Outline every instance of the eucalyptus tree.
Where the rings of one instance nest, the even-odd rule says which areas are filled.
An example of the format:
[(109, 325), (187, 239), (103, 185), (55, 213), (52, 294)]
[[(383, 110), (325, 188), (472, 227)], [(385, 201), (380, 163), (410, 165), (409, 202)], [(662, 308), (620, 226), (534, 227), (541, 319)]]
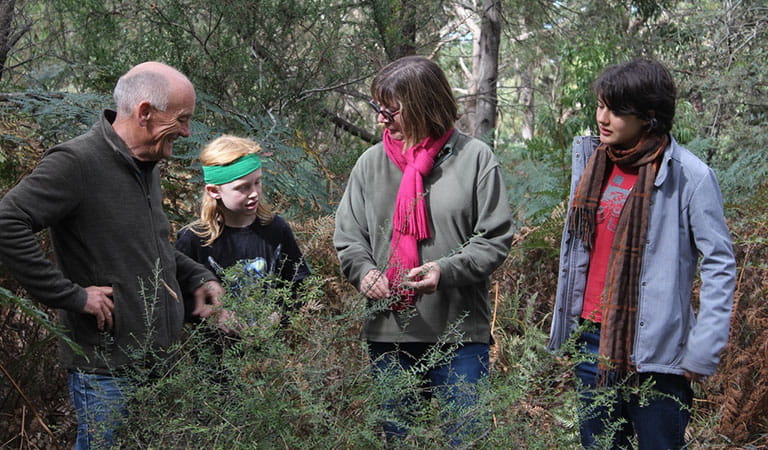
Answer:
[[(26, 0), (0, 0), (0, 79), (2, 79), (4, 74), (9, 68), (7, 64), (9, 57), (15, 50), (20, 41), (32, 28), (32, 20), (25, 12)], [(11, 68), (19, 66), (25, 63), (24, 59), (17, 59), (12, 62)]]
[[(498, 112), (498, 98), (497, 94), (503, 17), (501, 0), (481, 0), (472, 2), (453, 2), (454, 21), (459, 24), (456, 29), (464, 28), (471, 41), (471, 53), (459, 57), (458, 64), (464, 76), (463, 83), (458, 87), (464, 93), (459, 99), (464, 108), (462, 116), (459, 121), (459, 127), (470, 134), (487, 142), (493, 146)], [(463, 40), (458, 40), (459, 46)]]

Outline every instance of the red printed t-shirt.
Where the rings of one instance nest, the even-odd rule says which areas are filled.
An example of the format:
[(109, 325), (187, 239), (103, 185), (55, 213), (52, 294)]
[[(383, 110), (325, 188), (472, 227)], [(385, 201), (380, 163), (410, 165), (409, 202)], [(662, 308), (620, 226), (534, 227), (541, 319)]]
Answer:
[(590, 255), (590, 264), (588, 272), (581, 317), (596, 322), (601, 322), (602, 318), (601, 305), (611, 250), (620, 215), (626, 200), (637, 178), (637, 168), (625, 170), (614, 164), (602, 193), (599, 207), (596, 214), (596, 223), (593, 248)]

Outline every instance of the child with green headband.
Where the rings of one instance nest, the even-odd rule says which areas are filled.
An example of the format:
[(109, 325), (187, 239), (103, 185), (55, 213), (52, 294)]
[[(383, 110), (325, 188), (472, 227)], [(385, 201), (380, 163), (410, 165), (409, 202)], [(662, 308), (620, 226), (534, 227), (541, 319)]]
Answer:
[[(279, 279), (294, 286), (310, 275), (310, 270), (298, 246), (291, 228), (280, 216), (273, 214), (270, 207), (262, 198), (262, 176), (261, 161), (258, 155), (261, 149), (257, 143), (249, 139), (228, 135), (223, 135), (207, 144), (200, 154), (205, 184), (201, 202), (201, 213), (198, 219), (182, 229), (177, 236), (176, 248), (188, 256), (205, 266), (221, 278), (222, 270), (241, 262), (247, 274), (260, 277), (275, 273)], [(185, 305), (192, 306), (191, 299), (185, 298)]]

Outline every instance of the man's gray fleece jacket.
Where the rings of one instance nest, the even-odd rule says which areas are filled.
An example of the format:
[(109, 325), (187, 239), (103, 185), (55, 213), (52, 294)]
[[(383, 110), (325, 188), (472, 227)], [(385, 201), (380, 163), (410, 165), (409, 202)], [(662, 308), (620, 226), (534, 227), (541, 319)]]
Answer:
[[(62, 345), (64, 367), (97, 373), (107, 373), (130, 362), (129, 354), (142, 347), (166, 348), (180, 335), (184, 316), (181, 287), (192, 290), (215, 277), (203, 267), (174, 249), (169, 241), (170, 227), (163, 210), (158, 166), (144, 179), (125, 144), (110, 125), (116, 115), (113, 111), (105, 111), (100, 120), (87, 133), (49, 150), (35, 169), (0, 200), (0, 259), (32, 297), (52, 307), (61, 309), (62, 323), (70, 337), (84, 349), (84, 355), (75, 354), (67, 345)], [(114, 288), (114, 325), (111, 331), (98, 331), (95, 316), (82, 312), (87, 296), (84, 288), (93, 285)], [(48, 227), (56, 256), (56, 264), (52, 264), (37, 242), (35, 234)]]

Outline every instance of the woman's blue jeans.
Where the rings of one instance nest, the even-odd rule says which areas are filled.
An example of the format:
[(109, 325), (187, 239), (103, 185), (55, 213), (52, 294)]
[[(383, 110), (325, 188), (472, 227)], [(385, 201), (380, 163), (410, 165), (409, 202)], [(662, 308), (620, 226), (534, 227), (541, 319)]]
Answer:
[(115, 431), (122, 422), (127, 414), (126, 401), (129, 385), (125, 379), (111, 376), (70, 371), (68, 375), (68, 382), (71, 400), (76, 413), (78, 423), (75, 450), (102, 449), (112, 448), (116, 443)]
[[(580, 409), (580, 435), (583, 448), (631, 448), (630, 439), (635, 432), (640, 449), (678, 449), (685, 446), (685, 429), (689, 420), (693, 394), (689, 381), (684, 376), (672, 374), (650, 373), (639, 373), (638, 387), (650, 380), (653, 382), (653, 393), (649, 395), (640, 395), (629, 391), (631, 387), (620, 385), (609, 387), (597, 387), (598, 370), (595, 357), (589, 361), (581, 363), (576, 367), (576, 375), (580, 383), (579, 391)], [(578, 343), (586, 353), (593, 355), (598, 355), (600, 335), (599, 329), (595, 331), (584, 331)]]
[(374, 372), (378, 382), (400, 372), (415, 370), (420, 366), (425, 365), (425, 371), (419, 374), (423, 380), (423, 390), (419, 389), (420, 393), (412, 392), (403, 396), (395, 394), (383, 402), (382, 407), (395, 417), (397, 421), (385, 421), (383, 425), (385, 434), (389, 440), (405, 437), (413, 410), (418, 407), (418, 397), (435, 397), (440, 403), (442, 408), (450, 412), (446, 431), (453, 447), (461, 444), (462, 440), (481, 433), (483, 418), (476, 410), (478, 402), (478, 382), (488, 375), (489, 359), (489, 345), (477, 343), (462, 344), (455, 350), (446, 355), (447, 359), (433, 366), (426, 365), (425, 356), (435, 344), (423, 343), (390, 343), (368, 342), (369, 350)]

